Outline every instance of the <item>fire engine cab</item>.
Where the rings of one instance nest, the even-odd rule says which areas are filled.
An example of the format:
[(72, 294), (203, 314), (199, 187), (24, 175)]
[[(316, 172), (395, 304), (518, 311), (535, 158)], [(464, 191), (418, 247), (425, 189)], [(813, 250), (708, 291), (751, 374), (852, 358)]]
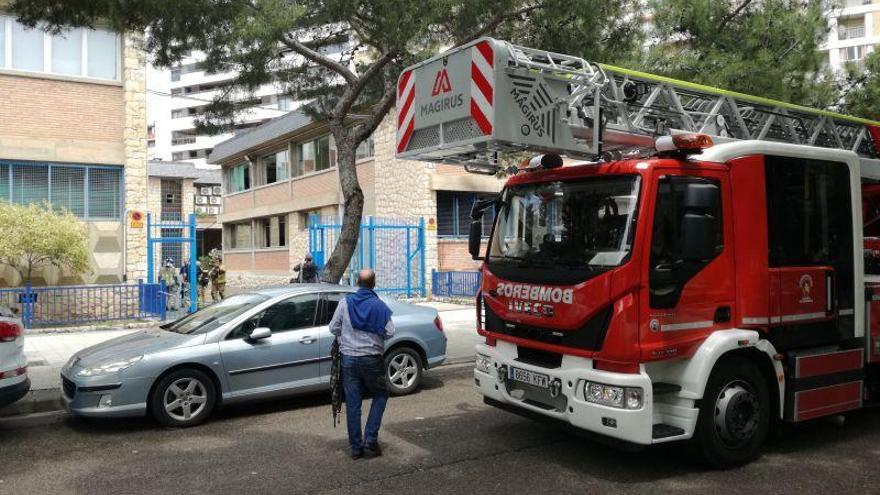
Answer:
[[(880, 396), (880, 284), (865, 274), (866, 251), (862, 217), (880, 218), (874, 200), (880, 179), (880, 123), (673, 80), (484, 38), (407, 69), (398, 82), (398, 157), (458, 164), (473, 172), (510, 175), (499, 197), (474, 203), (470, 253), (483, 260), (481, 288), (477, 297), (477, 330), (486, 340), (476, 348), (475, 385), (487, 404), (519, 413), (547, 416), (620, 441), (643, 445), (685, 440), (709, 463), (722, 467), (745, 463), (757, 456), (770, 427), (781, 421), (797, 422), (857, 409)], [(483, 212), (496, 211), (488, 243), (481, 239)], [(516, 166), (506, 166), (504, 158), (527, 152), (540, 153)]]

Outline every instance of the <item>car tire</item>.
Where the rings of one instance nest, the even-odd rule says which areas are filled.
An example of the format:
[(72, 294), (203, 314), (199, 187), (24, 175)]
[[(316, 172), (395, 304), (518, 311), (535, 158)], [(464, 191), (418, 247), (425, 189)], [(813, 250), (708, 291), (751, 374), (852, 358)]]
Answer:
[(702, 399), (695, 433), (690, 442), (691, 451), (702, 461), (714, 467), (724, 469), (740, 466), (757, 458), (769, 430), (771, 412), (767, 383), (758, 367), (751, 361), (743, 357), (733, 356), (720, 360), (711, 374)]
[(395, 396), (407, 395), (417, 390), (421, 383), (424, 368), (421, 357), (418, 352), (409, 347), (403, 346), (394, 348), (386, 354), (385, 361), (385, 375), (390, 395)]
[(190, 427), (203, 423), (211, 414), (216, 404), (216, 388), (212, 379), (205, 373), (197, 369), (186, 368), (173, 371), (161, 378), (153, 389), (150, 399), (150, 409), (154, 418), (161, 424), (168, 427)]

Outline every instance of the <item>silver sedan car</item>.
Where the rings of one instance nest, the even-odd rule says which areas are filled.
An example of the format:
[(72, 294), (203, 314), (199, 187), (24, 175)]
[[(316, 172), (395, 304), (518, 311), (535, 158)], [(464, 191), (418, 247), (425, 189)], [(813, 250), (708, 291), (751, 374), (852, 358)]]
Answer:
[[(98, 417), (152, 416), (163, 425), (180, 427), (195, 425), (205, 420), (218, 405), (304, 393), (328, 388), (330, 379), (330, 350), (333, 338), (328, 326), (337, 304), (353, 289), (329, 284), (296, 284), (286, 287), (258, 290), (233, 296), (172, 323), (122, 336), (78, 352), (61, 370), (62, 394), (68, 410), (75, 415)], [(418, 389), (424, 370), (440, 365), (446, 358), (446, 339), (439, 316), (434, 309), (386, 300), (392, 310), (397, 333), (386, 344), (386, 374), (392, 394), (403, 395)]]

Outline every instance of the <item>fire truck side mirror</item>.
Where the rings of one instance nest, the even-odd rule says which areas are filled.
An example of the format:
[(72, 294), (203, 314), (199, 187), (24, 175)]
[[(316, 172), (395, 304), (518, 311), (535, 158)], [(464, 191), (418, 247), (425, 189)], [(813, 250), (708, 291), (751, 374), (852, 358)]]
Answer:
[(478, 260), (482, 259), (480, 250), (482, 241), (482, 235), (483, 229), (482, 220), (474, 220), (471, 222), (468, 241), (468, 246), (469, 252), (474, 260)]

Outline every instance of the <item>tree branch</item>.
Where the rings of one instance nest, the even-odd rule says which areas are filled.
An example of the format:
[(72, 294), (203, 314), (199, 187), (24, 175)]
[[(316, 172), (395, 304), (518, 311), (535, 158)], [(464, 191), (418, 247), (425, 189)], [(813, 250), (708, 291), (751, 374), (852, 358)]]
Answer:
[(374, 62), (361, 74), (357, 77), (357, 81), (348, 87), (336, 107), (334, 114), (343, 116), (347, 115), (353, 105), (364, 89), (373, 77), (377, 75), (382, 69), (396, 57), (397, 50), (389, 50)]
[(386, 90), (379, 102), (373, 108), (365, 122), (355, 136), (355, 139), (358, 143), (370, 137), (376, 129), (395, 103), (396, 89), (396, 85), (392, 84)]
[(723, 18), (720, 23), (717, 29), (719, 31), (723, 30), (730, 21), (738, 15), (745, 8), (753, 1), (751, 0), (744, 0), (735, 10)]
[(347, 67), (324, 55), (316, 51), (309, 48), (299, 41), (291, 34), (287, 34), (282, 39), (282, 43), (293, 51), (299, 54), (305, 58), (338, 74), (345, 79), (348, 84), (355, 85), (358, 80), (357, 76)]
[(500, 12), (494, 16), (491, 20), (478, 29), (465, 36), (462, 40), (458, 41), (455, 45), (460, 45), (468, 43), (488, 34), (492, 32), (500, 26), (505, 21), (540, 9), (544, 7), (544, 2), (539, 3), (508, 13)]

